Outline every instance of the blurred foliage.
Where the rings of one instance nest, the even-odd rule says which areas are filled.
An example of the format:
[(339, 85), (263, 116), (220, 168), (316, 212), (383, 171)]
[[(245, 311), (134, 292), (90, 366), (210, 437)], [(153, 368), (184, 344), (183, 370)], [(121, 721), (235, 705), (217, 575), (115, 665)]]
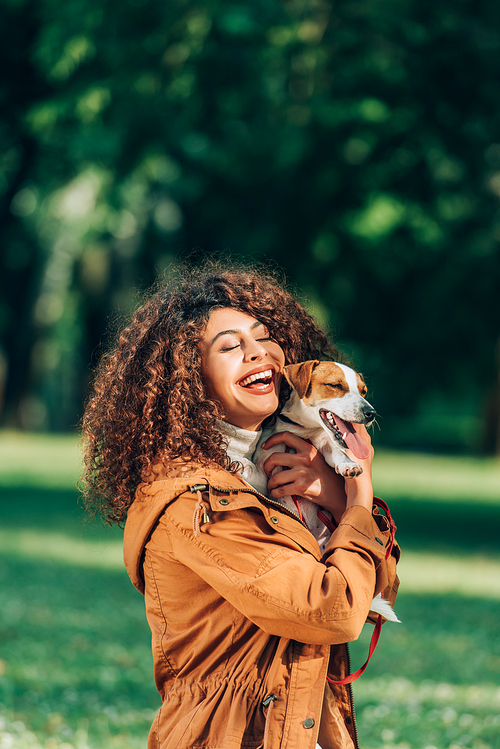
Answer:
[(203, 0), (106, 0), (2, 0), (0, 32), (0, 97), (2, 101), (0, 183), (3, 200), (1, 234), (0, 381), (5, 380), (4, 424), (62, 430), (77, 423), (91, 362), (110, 315), (130, 309), (135, 300), (130, 288), (144, 287), (189, 254), (192, 263), (222, 249), (252, 259), (272, 258), (303, 291), (305, 301), (368, 378), (377, 408), (385, 417), (381, 439), (391, 444), (500, 451), (500, 249), (500, 6), (493, 0), (284, 0), (280, 2)]

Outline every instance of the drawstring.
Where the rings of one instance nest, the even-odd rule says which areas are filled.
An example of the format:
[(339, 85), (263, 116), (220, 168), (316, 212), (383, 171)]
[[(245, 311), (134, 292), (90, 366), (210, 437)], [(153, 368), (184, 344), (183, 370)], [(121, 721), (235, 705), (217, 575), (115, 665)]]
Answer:
[(206, 505), (203, 500), (201, 491), (196, 491), (197, 497), (197, 504), (196, 504), (193, 516), (193, 530), (195, 537), (199, 537), (201, 524), (211, 522), (208, 513), (208, 509)]
[(266, 749), (269, 737), (270, 725), (270, 720), (274, 704), (277, 698), (275, 694), (270, 694), (262, 703), (263, 707), (268, 708), (267, 711), (265, 725), (263, 745), (263, 749)]

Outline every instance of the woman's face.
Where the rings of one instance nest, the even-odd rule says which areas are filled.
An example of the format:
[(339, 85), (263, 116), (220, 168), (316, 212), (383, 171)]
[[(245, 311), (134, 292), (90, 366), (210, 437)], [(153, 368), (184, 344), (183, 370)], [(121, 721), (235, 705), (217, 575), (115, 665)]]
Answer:
[(279, 344), (270, 338), (266, 326), (248, 314), (228, 307), (212, 311), (200, 343), (202, 362), (202, 374), (209, 396), (223, 405), (227, 422), (250, 431), (257, 431), (266, 417), (274, 413), (278, 406), (281, 374), (285, 361), (284, 353)]

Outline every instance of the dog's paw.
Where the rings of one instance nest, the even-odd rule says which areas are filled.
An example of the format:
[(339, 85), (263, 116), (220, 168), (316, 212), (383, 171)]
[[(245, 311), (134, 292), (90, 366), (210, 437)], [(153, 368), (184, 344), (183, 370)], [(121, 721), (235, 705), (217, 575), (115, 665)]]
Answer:
[(363, 471), (362, 467), (356, 464), (353, 465), (341, 466), (338, 471), (344, 478), (353, 478), (359, 476)]

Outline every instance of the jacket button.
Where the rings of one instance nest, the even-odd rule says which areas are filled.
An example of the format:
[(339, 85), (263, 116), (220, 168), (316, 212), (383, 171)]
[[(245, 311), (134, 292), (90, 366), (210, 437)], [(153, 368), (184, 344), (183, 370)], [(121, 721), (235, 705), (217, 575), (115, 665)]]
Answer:
[(277, 524), (279, 522), (277, 517), (275, 516), (271, 516), (270, 519), (273, 524)]
[(223, 505), (225, 506), (229, 504), (229, 501), (226, 499), (221, 499), (220, 501), (219, 499), (219, 504)]
[(310, 718), (306, 718), (308, 719), (305, 719), (303, 724), (306, 729), (308, 729), (312, 728), (315, 724), (315, 723), (314, 719)]
[(384, 544), (382, 540), (380, 538), (376, 537), (375, 539), (380, 545), (384, 546)]

